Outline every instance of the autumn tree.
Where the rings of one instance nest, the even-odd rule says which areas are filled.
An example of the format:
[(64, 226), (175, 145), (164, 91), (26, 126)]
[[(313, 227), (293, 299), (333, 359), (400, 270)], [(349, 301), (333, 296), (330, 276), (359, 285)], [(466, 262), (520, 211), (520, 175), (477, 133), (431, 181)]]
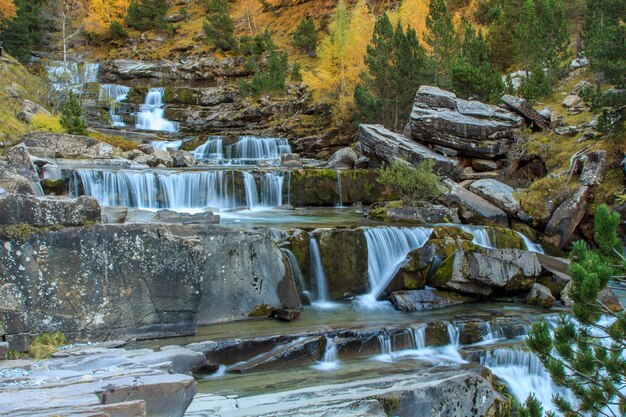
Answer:
[(42, 19), (42, 10), (46, 0), (13, 0), (17, 10), (17, 14), (11, 21), (7, 22), (6, 27), (3, 31), (0, 31), (0, 41), (3, 42), (6, 49), (12, 56), (24, 63), (30, 61), (32, 50), (41, 40), (40, 24)]
[(429, 7), (429, 12), (426, 18), (426, 23), (427, 31), (425, 40), (430, 49), (433, 65), (434, 82), (437, 86), (448, 87), (450, 80), (450, 72), (451, 66), (456, 58), (456, 50), (458, 39), (451, 15), (445, 0), (431, 0)]
[(0, 29), (3, 29), (9, 21), (16, 17), (17, 13), (17, 9), (15, 4), (14, 4), (13, 0), (0, 0)]
[(85, 27), (88, 32), (100, 35), (106, 35), (114, 23), (121, 24), (124, 20), (131, 0), (90, 0), (89, 2), (88, 15), (85, 22)]
[[(430, 2), (429, 0), (403, 0), (397, 12), (397, 20), (403, 24), (414, 29), (419, 40), (423, 45), (425, 42), (425, 35), (427, 31), (426, 22), (426, 17), (428, 14)], [(390, 14), (390, 19), (393, 24), (396, 19)]]

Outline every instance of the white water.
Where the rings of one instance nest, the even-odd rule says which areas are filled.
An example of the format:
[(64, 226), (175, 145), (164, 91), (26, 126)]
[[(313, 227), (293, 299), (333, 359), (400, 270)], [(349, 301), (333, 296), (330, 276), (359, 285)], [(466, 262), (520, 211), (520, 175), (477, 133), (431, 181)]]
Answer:
[(118, 114), (119, 104), (126, 99), (129, 92), (130, 92), (131, 88), (126, 86), (113, 84), (100, 84), (99, 101), (109, 103), (109, 116), (112, 126), (117, 127), (121, 127), (125, 126), (122, 116)]
[(328, 291), (327, 280), (323, 265), (321, 259), (318, 243), (314, 235), (310, 234), (310, 246), (309, 244), (310, 251), (311, 273), (316, 285), (317, 292), (315, 301), (311, 302), (312, 306), (323, 309), (330, 309), (336, 307), (335, 303), (331, 302)]
[(177, 140), (175, 141), (151, 141), (150, 144), (155, 150), (161, 150), (165, 151), (168, 149), (172, 149), (179, 150), (182, 145), (182, 140)]
[(464, 232), (469, 233), (473, 236), (472, 242), (477, 245), (488, 248), (492, 248), (494, 247), (491, 242), (488, 234), (485, 228), (478, 226), (479, 227), (463, 225), (461, 228)]
[(448, 334), (449, 338), (449, 342), (451, 346), (458, 348), (460, 345), (460, 332), (457, 328), (453, 323), (449, 323), (447, 327)]
[(338, 207), (343, 207), (343, 197), (342, 184), (342, 180), (341, 171), (337, 169), (336, 173), (337, 179), (337, 191), (339, 198)]
[(532, 242), (528, 237), (523, 234), (519, 232), (517, 233), (524, 242), (528, 251), (542, 254), (545, 252), (544, 251), (541, 245), (537, 243)]
[[(178, 211), (203, 210), (208, 207), (218, 209), (230, 209), (242, 207), (257, 209), (281, 205), (282, 199), (282, 181), (269, 179), (280, 174), (264, 173), (265, 182), (262, 187), (278, 187), (270, 191), (264, 190), (264, 195), (259, 195), (254, 175), (244, 172), (244, 190), (238, 190), (236, 177), (243, 174), (233, 171), (212, 171), (184, 172), (152, 170), (147, 171), (79, 169), (71, 176), (70, 189), (74, 197), (83, 194), (93, 196), (104, 206), (119, 205), (147, 209), (169, 209)], [(240, 195), (245, 195), (245, 200), (241, 199)], [(261, 207), (260, 200), (265, 205)]]
[(250, 136), (243, 136), (235, 144), (224, 146), (222, 137), (211, 137), (202, 145), (192, 152), (195, 158), (206, 161), (229, 165), (253, 165), (261, 163), (279, 164), (282, 153), (283, 154), (291, 153), (291, 148), (287, 139), (281, 138), (265, 138)]
[(148, 92), (144, 103), (136, 115), (136, 128), (145, 130), (171, 132), (173, 133), (178, 131), (178, 124), (168, 120), (164, 116), (165, 106), (163, 100), (164, 88), (151, 88)]
[(282, 252), (284, 253), (287, 258), (293, 274), (294, 278), (299, 289), (303, 291), (305, 290), (305, 282), (300, 268), (297, 260), (293, 252), (286, 248), (281, 248)]
[(316, 362), (318, 363), (312, 367), (315, 369), (321, 371), (331, 371), (339, 368), (340, 366), (339, 361), (337, 357), (337, 346), (334, 339), (327, 339), (325, 350), (321, 361)]
[(426, 341), (425, 336), (426, 326), (423, 326), (417, 329), (411, 327), (410, 331), (412, 336), (413, 343), (416, 350), (423, 349), (426, 347)]
[(430, 236), (432, 229), (423, 227), (411, 228), (389, 227), (366, 228), (365, 233), (368, 250), (368, 275), (370, 290), (368, 294), (358, 297), (357, 302), (365, 308), (380, 308), (377, 298), (385, 289), (395, 275), (410, 252), (423, 246)]
[(76, 93), (80, 93), (84, 84), (97, 82), (100, 64), (96, 63), (87, 63), (81, 64), (74, 62), (53, 61), (46, 66), (48, 77), (51, 82), (52, 86), (55, 90), (62, 91), (68, 90)]

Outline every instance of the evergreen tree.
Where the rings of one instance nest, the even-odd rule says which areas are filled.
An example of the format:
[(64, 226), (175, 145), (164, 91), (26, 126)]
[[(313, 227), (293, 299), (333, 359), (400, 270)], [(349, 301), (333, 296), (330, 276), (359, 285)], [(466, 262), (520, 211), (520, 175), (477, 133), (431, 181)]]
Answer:
[(17, 13), (17, 8), (13, 0), (0, 0), (0, 30), (2, 30), (7, 23), (11, 20), (16, 17)]
[(494, 22), (491, 26), (486, 39), (489, 49), (490, 60), (497, 69), (502, 72), (506, 71), (514, 64), (516, 59), (515, 48), (512, 47), (514, 38), (510, 19), (502, 13)]
[[(573, 405), (560, 395), (554, 395), (554, 403), (559, 412), (567, 416), (617, 416), (626, 414), (626, 396), (624, 392), (626, 377), (626, 357), (623, 352), (626, 347), (626, 313), (613, 311), (598, 300), (598, 295), (606, 286), (615, 273), (624, 269), (616, 265), (623, 264), (622, 250), (616, 232), (620, 217), (603, 205), (596, 210), (594, 225), (597, 249), (591, 249), (583, 240), (573, 244), (572, 261), (569, 271), (572, 278), (570, 295), (574, 303), (572, 309), (573, 318), (562, 316), (552, 335), (546, 322), (538, 322), (533, 325), (527, 343), (530, 348), (538, 357), (556, 384), (570, 389), (578, 403)], [(522, 415), (536, 417), (541, 416), (541, 409), (536, 400), (528, 399)]]
[(10, 20), (7, 24), (5, 30), (0, 31), (0, 41), (2, 41), (7, 51), (14, 57), (24, 63), (29, 62), (33, 48), (41, 41), (41, 33), (39, 28), (42, 20), (42, 9), (46, 0), (15, 0), (15, 5), (17, 9), (17, 16)]
[(79, 101), (77, 97), (74, 93), (70, 92), (66, 101), (62, 107), (60, 121), (62, 127), (70, 134), (83, 135), (86, 133), (86, 126), (84, 118), (82, 116), (82, 109)]
[(451, 66), (456, 58), (456, 46), (458, 42), (458, 38), (452, 20), (452, 16), (446, 4), (446, 0), (430, 0), (429, 13), (426, 18), (426, 26), (428, 30), (425, 39), (431, 50), (431, 56), (433, 61), (434, 77), (434, 81), (436, 85), (444, 88), (448, 86), (450, 81), (450, 72)]
[(291, 81), (298, 82), (302, 82), (301, 66), (299, 62), (295, 62), (293, 66), (290, 78), (291, 78)]
[(126, 19), (125, 19), (127, 26), (142, 31), (157, 29), (162, 29), (166, 27), (165, 17), (169, 7), (167, 0), (131, 0), (127, 12)]
[(367, 49), (365, 60), (367, 71), (361, 75), (362, 84), (355, 86), (354, 97), (357, 108), (356, 119), (360, 122), (379, 122), (393, 130), (400, 130), (406, 119), (413, 101), (414, 95), (420, 84), (429, 81), (430, 66), (424, 50), (419, 43), (415, 30), (409, 27), (405, 32), (400, 21), (394, 29), (386, 13), (376, 21), (371, 42)]
[(296, 48), (307, 53), (312, 57), (316, 57), (316, 51), (318, 43), (318, 38), (317, 33), (313, 19), (309, 18), (302, 19), (292, 35), (292, 45)]
[(231, 50), (237, 48), (237, 41), (234, 36), (235, 25), (230, 13), (227, 0), (209, 0), (208, 7), (208, 15), (206, 21), (204, 22), (203, 29), (209, 41), (216, 48), (225, 51)]
[(451, 71), (452, 87), (454, 92), (458, 95), (465, 98), (474, 97), (482, 101), (490, 101), (495, 102), (502, 96), (504, 89), (502, 78), (498, 72), (491, 64), (489, 58), (489, 51), (485, 40), (481, 32), (476, 33), (476, 31), (471, 25), (467, 25), (461, 50), (460, 56), (453, 65)]
[(536, 102), (540, 98), (548, 96), (552, 93), (552, 87), (550, 79), (543, 68), (538, 65), (534, 65), (527, 73), (527, 77), (523, 78), (517, 92), (520, 96), (532, 103)]

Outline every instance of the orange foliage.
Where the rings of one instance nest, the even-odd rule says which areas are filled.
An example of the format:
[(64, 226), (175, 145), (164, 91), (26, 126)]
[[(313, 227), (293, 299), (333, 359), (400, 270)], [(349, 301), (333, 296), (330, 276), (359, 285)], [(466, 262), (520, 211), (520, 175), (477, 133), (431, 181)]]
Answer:
[(17, 14), (17, 10), (13, 0), (0, 0), (0, 29), (9, 21), (14, 18)]
[(426, 17), (429, 11), (429, 0), (403, 0), (398, 10), (398, 11), (388, 13), (391, 22), (395, 25), (399, 19), (403, 26), (403, 27), (410, 26), (415, 30), (422, 46), (427, 46), (424, 40), (424, 35), (427, 30), (426, 25)]
[(130, 3), (130, 0), (89, 0), (89, 10), (87, 18), (85, 22), (85, 27), (88, 31), (99, 35), (103, 35), (107, 33), (111, 23), (115, 21), (119, 22), (123, 22), (126, 15), (127, 9)]

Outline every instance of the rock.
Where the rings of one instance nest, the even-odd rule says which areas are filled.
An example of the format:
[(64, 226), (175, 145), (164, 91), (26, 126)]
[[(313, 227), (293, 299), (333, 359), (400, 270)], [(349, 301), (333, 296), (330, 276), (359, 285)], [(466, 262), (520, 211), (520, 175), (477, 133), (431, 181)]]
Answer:
[(100, 207), (98, 202), (94, 197), (82, 196), (76, 199), (56, 198), (4, 193), (0, 195), (0, 225), (12, 225), (25, 224), (40, 227), (61, 225), (66, 226), (78, 226), (89, 224), (99, 223), (101, 219)]
[(156, 158), (152, 155), (142, 153), (135, 156), (134, 156), (132, 160), (137, 163), (146, 165), (152, 167), (156, 166), (157, 164)]
[(623, 307), (620, 302), (619, 298), (615, 295), (611, 289), (607, 287), (602, 290), (598, 295), (597, 300), (609, 309), (611, 312), (616, 313), (623, 311)]
[(526, 303), (532, 305), (536, 305), (545, 308), (551, 308), (554, 304), (556, 300), (552, 295), (550, 289), (538, 283), (534, 283), (526, 299)]
[(590, 186), (581, 186), (578, 191), (564, 202), (555, 210), (546, 226), (545, 231), (546, 235), (544, 241), (550, 243), (554, 248), (560, 249), (564, 247), (569, 241), (585, 214), (587, 205), (591, 191)]
[(8, 356), (8, 343), (6, 342), (0, 342), (0, 361), (6, 360)]
[(154, 159), (155, 166), (162, 165), (166, 167), (172, 167), (173, 165), (173, 159), (169, 152), (165, 150), (163, 150), (155, 149), (152, 155)]
[(498, 165), (495, 161), (482, 159), (472, 159), (471, 165), (474, 170), (481, 172), (492, 171), (496, 171), (494, 170), (498, 169)]
[(583, 156), (583, 167), (580, 179), (581, 184), (587, 186), (593, 186), (600, 185), (603, 181), (608, 168), (607, 156), (607, 152), (603, 150), (597, 150), (589, 153)]
[(525, 99), (507, 94), (502, 97), (501, 99), (508, 108), (522, 116), (537, 129), (541, 130), (549, 128), (549, 124), (546, 119), (537, 112)]
[[(44, 194), (39, 183), (39, 177), (35, 166), (28, 151), (24, 145), (20, 144), (9, 149), (6, 155), (10, 169), (14, 173), (24, 178), (29, 182), (30, 190), (27, 194), (42, 195)], [(6, 191), (16, 187), (20, 188), (27, 188), (17, 184), (13, 187), (3, 187)], [(20, 181), (8, 173), (5, 174), (7, 179), (13, 177), (13, 181)]]
[(360, 169), (368, 169), (370, 166), (370, 159), (364, 156), (362, 156), (357, 159), (357, 160), (355, 168)]
[(272, 313), (272, 317), (281, 321), (289, 322), (297, 320), (300, 316), (302, 312), (302, 308), (282, 308), (276, 310)]
[(23, 100), (22, 104), (23, 106), (22, 110), (17, 114), (17, 118), (21, 121), (27, 123), (31, 123), (33, 117), (37, 114), (42, 114), (47, 116), (51, 116), (51, 113), (43, 107), (29, 100)]
[(552, 114), (551, 108), (545, 107), (543, 109), (538, 112), (549, 124), (551, 124)]
[(511, 216), (515, 216), (520, 209), (519, 203), (515, 197), (513, 188), (494, 179), (482, 179), (473, 182), (468, 190), (483, 198), (497, 207), (501, 209)]
[(540, 275), (542, 270), (535, 253), (517, 249), (493, 249), (481, 248), (468, 253), (459, 248), (438, 266), (427, 284), (441, 290), (450, 290), (478, 296), (488, 296), (499, 293), (511, 293), (529, 290), (535, 281)]
[(404, 160), (415, 165), (421, 163), (422, 161), (429, 160), (433, 162), (433, 170), (440, 175), (456, 178), (458, 175), (458, 161), (449, 158), (432, 151), (420, 144), (401, 135), (392, 132), (379, 125), (360, 125), (358, 136), (360, 145), (363, 153), (370, 158), (381, 162), (390, 163), (400, 160)]
[(504, 211), (488, 202), (486, 200), (448, 180), (444, 180), (444, 184), (449, 188), (442, 198), (451, 205), (459, 207), (459, 215), (469, 223), (488, 223), (508, 227), (509, 222), (508, 217)]
[(476, 172), (470, 167), (465, 167), (461, 173), (458, 178), (459, 181), (473, 181), (481, 179), (496, 178), (500, 175), (496, 172), (492, 171), (486, 172)]
[(432, 144), (454, 149), (463, 155), (487, 158), (493, 158), (507, 153), (514, 139), (514, 131), (521, 126), (523, 121), (521, 117), (497, 107), (473, 101), (468, 101), (457, 98), (454, 94), (431, 86), (421, 86), (417, 94), (410, 119), (412, 138), (419, 142)]
[(557, 128), (554, 129), (554, 133), (561, 136), (572, 137), (574, 137), (580, 133), (579, 129), (573, 126), (567, 126), (563, 127)]
[(408, 222), (420, 224), (449, 223), (460, 223), (458, 213), (458, 209), (454, 208), (449, 208), (442, 205), (428, 205), (430, 206), (417, 207), (391, 208), (387, 209), (386, 218), (388, 221), (397, 222)]
[(355, 167), (358, 157), (356, 153), (352, 148), (348, 147), (344, 147), (335, 152), (331, 157), (328, 162), (327, 167), (333, 169), (352, 169)]
[(102, 223), (122, 224), (126, 222), (127, 217), (129, 209), (125, 206), (102, 206), (101, 209), (101, 215)]
[(110, 144), (98, 141), (89, 137), (66, 134), (35, 132), (31, 132), (22, 138), (23, 143), (28, 147), (47, 148), (54, 150), (56, 158), (109, 158), (113, 157), (113, 148)]
[(197, 165), (197, 161), (190, 152), (182, 150), (172, 149), (167, 150), (170, 155), (172, 159), (172, 167), (189, 167)]
[(425, 244), (425, 245), (409, 253), (406, 259), (398, 271), (381, 294), (379, 295), (379, 299), (385, 299), (392, 293), (403, 290), (420, 290), (424, 288), (431, 266), (435, 260), (436, 252), (436, 247), (432, 244)]
[(43, 193), (38, 184), (17, 173), (15, 169), (7, 164), (3, 161), (0, 161), (0, 188), (4, 192), (11, 193), (35, 195), (42, 195)]
[(570, 94), (563, 100), (562, 105), (564, 107), (572, 114), (576, 114), (582, 112), (585, 106), (584, 102), (582, 98), (576, 94)]
[(571, 61), (570, 66), (570, 70), (575, 70), (589, 65), (589, 61), (587, 58), (583, 57), (579, 57)]
[(194, 351), (178, 346), (173, 346), (169, 349), (161, 348), (161, 351), (157, 352), (142, 353), (134, 356), (133, 360), (140, 364), (151, 366), (157, 365), (169, 362), (168, 372), (172, 373), (187, 374), (197, 367), (206, 360), (204, 353)]
[(300, 155), (298, 154), (290, 153), (292, 154), (281, 154), (281, 167), (290, 168), (301, 168), (304, 166), (303, 165), (300, 159)]
[(420, 311), (427, 311), (444, 308), (465, 303), (474, 301), (473, 298), (451, 292), (432, 290), (414, 290), (410, 291), (397, 291), (392, 294), (389, 299), (396, 309), (407, 312)]
[(570, 281), (561, 292), (560, 299), (564, 306), (568, 307), (572, 307), (574, 302), (572, 298), (571, 294), (573, 283), (574, 282)]

